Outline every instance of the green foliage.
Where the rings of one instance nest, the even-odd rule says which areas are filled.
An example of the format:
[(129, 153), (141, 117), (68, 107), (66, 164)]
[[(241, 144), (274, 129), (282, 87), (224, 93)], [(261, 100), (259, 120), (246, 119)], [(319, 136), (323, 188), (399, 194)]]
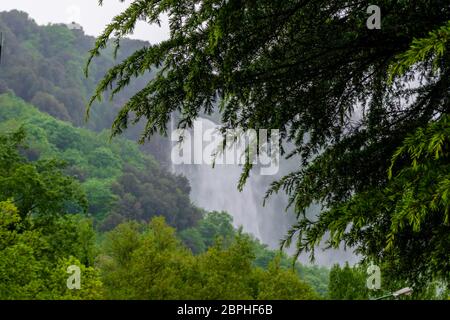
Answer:
[(116, 156), (110, 148), (105, 147), (101, 147), (96, 149), (90, 153), (87, 159), (89, 161), (90, 165), (100, 172), (96, 175), (101, 178), (105, 178), (114, 177), (120, 175), (121, 171), (121, 159)]
[[(398, 202), (398, 206), (393, 217), (392, 232), (388, 235), (392, 241), (399, 229), (409, 225), (416, 232), (421, 230), (428, 216), (434, 213), (438, 214), (439, 223), (448, 227), (450, 223), (449, 214), (450, 206), (449, 197), (450, 177), (448, 173), (450, 168), (448, 163), (450, 139), (450, 116), (445, 116), (438, 121), (431, 123), (424, 129), (418, 129), (416, 133), (405, 139), (404, 143), (394, 154), (389, 172), (390, 177), (395, 186), (399, 186), (401, 190), (389, 189), (393, 194), (400, 193), (402, 198)], [(393, 169), (402, 162), (397, 174), (393, 178)]]
[(448, 48), (448, 44), (450, 40), (450, 20), (445, 25), (435, 30), (431, 31), (427, 37), (413, 40), (410, 49), (400, 54), (396, 57), (396, 61), (392, 64), (391, 73), (391, 77), (401, 76), (413, 66), (418, 63), (427, 63), (431, 61), (433, 68), (436, 70), (440, 69), (442, 63), (445, 63), (444, 55)]
[[(307, 248), (321, 239), (325, 232), (331, 232), (330, 244), (337, 247), (344, 240), (346, 244), (359, 246), (358, 251), (371, 260), (383, 265), (384, 273), (389, 275), (389, 283), (399, 283), (405, 286), (414, 286), (416, 298), (436, 297), (435, 286), (448, 287), (450, 273), (448, 248), (449, 240), (448, 165), (449, 121), (447, 111), (429, 120), (428, 124), (405, 137), (393, 154), (390, 166), (386, 168), (388, 180), (382, 185), (356, 195), (350, 200), (322, 214), (318, 222), (312, 223), (305, 219), (300, 226), (311, 243), (306, 244)], [(391, 76), (404, 75), (407, 71), (426, 72), (431, 76), (444, 72), (446, 67), (449, 28), (448, 24), (430, 32), (428, 37), (413, 41), (410, 49), (398, 56), (391, 68)], [(364, 241), (361, 246), (361, 229), (367, 226)], [(430, 60), (433, 68), (429, 68)]]
[[(239, 127), (246, 129), (280, 129), (282, 139), (295, 143), (295, 148), (289, 156), (300, 156), (299, 168), (273, 184), (267, 195), (282, 191), (287, 192), (299, 219), (282, 242), (285, 247), (296, 241), (297, 253), (309, 252), (314, 259), (314, 249), (330, 234), (327, 246), (337, 248), (344, 244), (370, 260), (390, 260), (396, 274), (418, 285), (430, 281), (430, 277), (442, 276), (448, 281), (448, 233), (445, 209), (432, 215), (424, 210), (402, 216), (411, 203), (424, 209), (433, 193), (422, 192), (425, 198), (418, 197), (415, 188), (430, 186), (437, 173), (430, 169), (422, 183), (405, 185), (398, 179), (390, 181), (387, 174), (392, 156), (408, 135), (449, 112), (449, 88), (448, 22), (450, 18), (450, 5), (445, 0), (413, 2), (386, 0), (376, 3), (383, 9), (383, 26), (379, 31), (366, 28), (367, 3), (359, 1), (330, 0), (308, 1), (158, 1), (144, 0), (135, 2), (113, 19), (98, 38), (92, 50), (88, 65), (96, 59), (113, 38), (118, 48), (122, 39), (132, 32), (136, 23), (143, 18), (149, 23), (157, 23), (162, 13), (169, 14), (171, 37), (166, 41), (137, 50), (112, 68), (99, 83), (90, 103), (108, 93), (113, 97), (127, 87), (131, 80), (151, 70), (157, 74), (142, 90), (125, 102), (115, 118), (113, 133), (119, 134), (128, 127), (130, 114), (147, 122), (142, 137), (149, 137), (157, 132), (165, 132), (166, 124), (173, 112), (182, 114), (177, 127), (189, 127), (199, 115), (219, 111), (222, 116), (223, 129)], [(318, 217), (308, 217), (304, 212), (315, 203), (323, 206)], [(389, 197), (388, 188), (404, 190), (409, 189), (399, 197)], [(432, 204), (442, 207), (446, 200), (439, 196)], [(251, 167), (247, 165), (242, 176), (244, 181)], [(389, 233), (396, 244), (387, 246)], [(422, 263), (412, 263), (414, 257)]]
[[(316, 242), (325, 231), (330, 231), (330, 241), (337, 244), (343, 240), (352, 245), (358, 244), (362, 226), (370, 225), (366, 230), (365, 245), (360, 251), (370, 260), (381, 266), (388, 283), (399, 285), (395, 290), (402, 286), (409, 286), (415, 289), (417, 298), (430, 296), (436, 283), (448, 289), (448, 279), (450, 272), (448, 250), (450, 243), (449, 233), (450, 229), (448, 214), (450, 205), (448, 201), (449, 185), (449, 168), (450, 122), (448, 116), (443, 116), (440, 120), (432, 122), (425, 128), (421, 128), (407, 138), (394, 154), (388, 172), (390, 178), (384, 189), (359, 194), (346, 204), (328, 211), (320, 217), (319, 221), (308, 229), (308, 236)], [(381, 212), (384, 220), (379, 222)]]
[[(119, 198), (112, 212), (112, 218), (124, 221), (131, 219), (138, 221), (149, 221), (152, 216), (159, 215), (164, 216), (169, 224), (176, 227), (180, 230), (193, 226), (201, 217), (201, 211), (192, 205), (189, 198), (190, 188), (188, 180), (184, 177), (171, 175), (168, 171), (158, 168), (151, 168), (147, 162), (142, 168), (137, 168), (126, 164), (123, 169), (120, 177), (112, 185), (113, 192)], [(116, 225), (111, 224), (111, 220), (106, 220), (102, 227), (105, 230), (109, 230)]]
[[(450, 262), (447, 249), (450, 245), (450, 227), (449, 212), (450, 208), (449, 195), (450, 190), (449, 159), (450, 133), (450, 117), (446, 116), (422, 129), (418, 129), (414, 134), (408, 137), (394, 155), (389, 172), (391, 180), (385, 191), (386, 197), (391, 201), (394, 209), (391, 218), (391, 224), (387, 234), (386, 251), (398, 254), (402, 247), (401, 237), (403, 233), (411, 234), (414, 242), (418, 243), (424, 249), (419, 252), (415, 252), (414, 265), (403, 278), (409, 279), (417, 277), (431, 281), (434, 279), (445, 282), (448, 287), (450, 271)], [(404, 259), (404, 263), (412, 263), (413, 256), (409, 255)]]
[(108, 180), (97, 179), (96, 178), (87, 180), (83, 183), (83, 187), (86, 192), (88, 200), (89, 206), (89, 212), (95, 213), (98, 217), (103, 218), (109, 213), (113, 210), (114, 206), (118, 200), (118, 197), (112, 192), (111, 187), (111, 182)]
[[(50, 283), (48, 289), (49, 293), (44, 293), (40, 295), (39, 299), (52, 300), (99, 300), (103, 299), (103, 285), (100, 278), (99, 271), (92, 266), (85, 266), (78, 259), (71, 257), (60, 259), (58, 263), (48, 277)], [(80, 285), (81, 289), (71, 290), (67, 289), (67, 279), (69, 275), (67, 271), (69, 266), (76, 266), (80, 268), (81, 281)]]
[[(192, 253), (197, 254), (205, 252), (207, 249), (206, 245), (205, 247), (205, 242), (201, 234), (197, 228), (189, 228), (184, 230), (179, 233), (179, 236), (182, 241), (184, 245), (192, 251)], [(200, 224), (201, 222), (203, 220), (200, 220)]]
[[(55, 209), (63, 207), (57, 204), (71, 198), (73, 193), (82, 191), (78, 188), (72, 191), (68, 189), (59, 198), (56, 192), (51, 200), (39, 193), (39, 201), (32, 214), (20, 214), (20, 209), (13, 203), (14, 199), (0, 202), (0, 299), (224, 299), (313, 299), (317, 297), (312, 288), (301, 280), (293, 270), (281, 266), (280, 261), (269, 262), (268, 268), (262, 269), (254, 265), (256, 249), (261, 250), (257, 241), (233, 229), (231, 217), (225, 213), (208, 213), (196, 228), (186, 230), (198, 230), (198, 235), (205, 249), (195, 256), (182, 243), (177, 237), (174, 229), (168, 226), (162, 217), (154, 218), (147, 224), (141, 224), (135, 221), (121, 224), (107, 235), (103, 248), (99, 255), (94, 246), (96, 238), (91, 221), (77, 215), (64, 214)], [(31, 162), (21, 155), (19, 151), (25, 138), (23, 130), (9, 135), (0, 136), (0, 165), (3, 179), (9, 183), (8, 191), (19, 189), (14, 183), (17, 167), (26, 166), (31, 168), (42, 160)], [(90, 179), (84, 183), (90, 199), (101, 202), (111, 201), (112, 193), (105, 193), (100, 180)], [(62, 180), (66, 189), (73, 184), (79, 187), (73, 180), (50, 167), (59, 179), (50, 178), (51, 174), (44, 170), (47, 178), (45, 188), (51, 190), (58, 190)], [(68, 277), (67, 268), (72, 265), (78, 266), (81, 271), (81, 290), (69, 290), (66, 285)], [(42, 183), (25, 183), (29, 194), (34, 195), (43, 188)], [(125, 185), (131, 193), (143, 183), (134, 182), (131, 175)], [(2, 189), (1, 200), (11, 194)]]
[[(179, 232), (178, 234), (184, 245), (188, 247), (196, 255), (206, 252), (210, 248), (218, 244), (223, 248), (228, 248), (239, 234), (240, 230), (236, 231), (232, 224), (232, 217), (225, 212), (210, 212), (205, 214), (196, 226)], [(280, 267), (286, 270), (292, 270), (293, 262), (292, 258), (279, 251), (269, 249), (267, 245), (261, 244), (259, 240), (249, 237), (248, 240), (251, 244), (251, 249), (254, 255), (252, 264), (256, 267), (268, 270), (273, 266), (273, 262), (276, 261), (276, 268)], [(309, 266), (296, 263), (294, 267), (296, 276), (299, 277), (314, 289), (320, 296), (325, 297), (328, 289), (328, 281), (329, 273), (327, 268), (314, 266)]]
[[(85, 122), (85, 109), (87, 102), (87, 98), (95, 89), (95, 85), (114, 63), (111, 47), (108, 44), (108, 54), (98, 59), (92, 65), (90, 78), (86, 79), (83, 70), (88, 49), (93, 46), (95, 39), (79, 30), (70, 30), (63, 24), (40, 26), (25, 13), (14, 10), (0, 13), (0, 27), (8, 44), (3, 47), (2, 68), (0, 75), (0, 94), (10, 92), (34, 105), (41, 110), (61, 120), (69, 121), (76, 126), (86, 127), (99, 132), (110, 128), (115, 114), (118, 110), (122, 102), (142, 88), (151, 77), (148, 73), (142, 78), (131, 82), (129, 88), (118, 94), (116, 101), (105, 101), (98, 103), (91, 114), (90, 121)], [(158, 136), (139, 148), (156, 157), (160, 161), (167, 163), (170, 150), (170, 144), (167, 138)], [(134, 51), (148, 44), (144, 41), (125, 39), (123, 48), (118, 52), (117, 59), (123, 59)], [(138, 122), (136, 129), (129, 130), (126, 135), (134, 141), (140, 136), (139, 131), (143, 124)]]
[(237, 299), (239, 300), (257, 298), (256, 294), (260, 289), (260, 282), (254, 279), (254, 270), (252, 267), (252, 261), (254, 257), (251, 244), (245, 237), (238, 236), (235, 240), (228, 248), (224, 249), (220, 243), (212, 247), (206, 252), (198, 257), (197, 263), (194, 267), (194, 272), (197, 276), (191, 278), (191, 285), (195, 291), (191, 294), (194, 299), (200, 299), (217, 300), (224, 299), (228, 300)]
[[(1, 79), (5, 81), (6, 87), (25, 100), (34, 104), (42, 111), (49, 113), (59, 119), (70, 121), (76, 125), (84, 125), (84, 112), (87, 95), (94, 90), (95, 81), (84, 79), (83, 68), (87, 49), (94, 44), (94, 38), (85, 35), (79, 31), (70, 30), (63, 25), (56, 25), (38, 26), (25, 12), (14, 11), (0, 13), (0, 27), (8, 43), (4, 48)], [(110, 127), (109, 120), (118, 107), (113, 103), (105, 103), (98, 106), (101, 111), (94, 114), (96, 121), (89, 124), (92, 129), (101, 130)], [(113, 63), (112, 57), (104, 57), (93, 66), (93, 77), (98, 80)], [(143, 45), (142, 41), (128, 41), (123, 51), (126, 55)], [(138, 81), (134, 84), (138, 88), (143, 85)], [(130, 93), (138, 89), (131, 89)], [(123, 96), (130, 95), (126, 92)]]
[(227, 212), (210, 212), (205, 214), (195, 227), (181, 231), (180, 236), (184, 243), (196, 254), (204, 252), (208, 248), (213, 246), (217, 241), (221, 241), (222, 245), (227, 245), (234, 239), (236, 232), (232, 224), (232, 218)]
[(0, 135), (0, 201), (5, 201), (12, 198), (16, 207), (17, 207), (22, 218), (34, 214), (57, 215), (66, 213), (72, 210), (85, 211), (87, 208), (87, 202), (79, 184), (73, 179), (64, 175), (63, 171), (64, 165), (59, 161), (52, 159), (30, 162), (25, 158), (19, 154), (19, 149), (24, 147), (25, 134), (23, 129), (7, 135)]
[[(23, 129), (12, 133), (0, 135), (0, 299), (52, 299), (99, 298), (101, 285), (95, 271), (91, 266), (95, 257), (94, 242), (95, 234), (90, 221), (83, 217), (68, 213), (87, 206), (85, 196), (77, 182), (73, 179), (64, 175), (60, 163), (55, 160), (45, 160), (29, 161), (19, 153), (24, 148), (25, 134)], [(66, 285), (67, 276), (61, 270), (70, 262), (75, 262), (86, 272), (84, 282), (86, 286), (77, 293), (70, 293)]]
[[(92, 267), (96, 253), (94, 247), (95, 234), (92, 227), (92, 222), (81, 216), (69, 214), (70, 212), (87, 206), (85, 196), (79, 184), (72, 178), (65, 176), (58, 161), (52, 160), (29, 161), (19, 153), (24, 148), (25, 134), (23, 129), (9, 134), (0, 134), (0, 299), (97, 299), (101, 297), (101, 284), (96, 270)], [(67, 275), (66, 271), (68, 265), (78, 265), (83, 273), (83, 288), (75, 292), (70, 291), (66, 285)]]
[(294, 297), (309, 297), (316, 300), (318, 297), (303, 281), (299, 281), (299, 275), (292, 269), (285, 270), (281, 269), (279, 260), (273, 260), (266, 271), (261, 273), (260, 284), (258, 295), (258, 299), (265, 300), (288, 300)]
[(163, 218), (154, 218), (147, 226), (132, 222), (120, 225), (109, 233), (104, 245), (104, 253), (98, 260), (107, 297), (115, 299), (275, 299), (313, 299), (317, 297), (309, 286), (299, 279), (295, 273), (280, 267), (276, 262), (267, 270), (254, 267), (252, 263), (254, 258), (252, 241), (245, 235), (237, 235), (227, 248), (218, 243), (200, 255), (195, 256), (180, 243), (175, 234), (175, 230), (166, 225)]
[[(22, 126), (27, 136), (21, 131), (0, 138), (0, 176), (4, 188), (0, 190), (0, 216), (0, 299), (100, 299), (104, 298), (163, 299), (173, 298), (200, 299), (281, 299), (311, 299), (317, 297), (311, 288), (301, 280), (296, 273), (288, 268), (289, 263), (280, 264), (267, 259), (264, 269), (257, 267), (254, 251), (261, 251), (263, 246), (249, 237), (236, 232), (231, 223), (231, 217), (224, 213), (208, 214), (197, 224), (201, 212), (189, 202), (189, 182), (185, 178), (173, 176), (159, 166), (153, 158), (142, 154), (134, 144), (121, 139), (110, 141), (108, 132), (94, 133), (80, 129), (41, 113), (14, 95), (34, 104), (38, 109), (56, 118), (79, 126), (83, 124), (84, 95), (93, 89), (93, 85), (113, 63), (109, 58), (103, 59), (93, 66), (94, 81), (80, 77), (83, 51), (93, 43), (93, 39), (59, 25), (39, 27), (22, 12), (0, 13), (0, 26), (9, 37), (0, 79), (0, 95), (0, 131), (13, 131)], [(90, 127), (98, 130), (107, 127), (118, 105), (104, 102), (93, 112)], [(108, 231), (127, 219), (139, 221), (120, 225), (107, 240), (106, 251), (99, 255), (94, 245), (96, 237), (92, 227), (94, 223)], [(67, 266), (80, 266), (82, 290), (67, 290)], [(159, 218), (150, 219), (158, 213), (183, 234), (193, 233), (185, 239), (196, 239), (190, 247), (199, 255), (194, 256), (175, 236), (175, 231)], [(80, 212), (82, 208), (94, 216), (94, 221), (68, 213)], [(125, 55), (144, 43), (128, 40)], [(123, 102), (132, 90), (128, 93), (117, 95)], [(102, 284), (95, 261), (101, 266)], [(17, 202), (17, 195), (28, 196)], [(156, 145), (158, 152), (164, 152), (163, 147)]]
[[(22, 218), (12, 201), (0, 202), (0, 300), (12, 299), (99, 299), (102, 294), (102, 286), (97, 272), (92, 266), (88, 267), (79, 261), (92, 262), (94, 257), (93, 244), (93, 231), (88, 221), (80, 217), (60, 217), (50, 216), (26, 217)], [(69, 265), (78, 265), (82, 271), (82, 288), (76, 292), (68, 289), (66, 283), (68, 276), (66, 270)]]
[(58, 101), (55, 97), (47, 93), (39, 91), (34, 96), (31, 100), (30, 103), (37, 107), (44, 112), (48, 113), (56, 118), (63, 120), (69, 120), (70, 117), (66, 110), (64, 105)]
[[(90, 103), (101, 100), (92, 110), (90, 127), (101, 131), (114, 119), (113, 134), (122, 133), (131, 121), (139, 126), (127, 136), (137, 137), (143, 127), (141, 142), (157, 132), (165, 134), (167, 122), (174, 111), (180, 113), (179, 127), (188, 127), (199, 114), (221, 112), (223, 127), (280, 128), (283, 137), (296, 145), (291, 155), (301, 156), (301, 168), (274, 184), (267, 194), (286, 190), (299, 217), (283, 244), (297, 241), (297, 252), (312, 252), (327, 234), (329, 247), (347, 246), (382, 267), (385, 291), (413, 285), (416, 298), (448, 297), (450, 268), (449, 250), (449, 159), (450, 127), (448, 98), (450, 11), (447, 1), (419, 2), (412, 8), (407, 1), (384, 0), (377, 4), (384, 8), (382, 29), (375, 31), (365, 28), (366, 3), (354, 1), (210, 1), (139, 0), (114, 19), (97, 40), (59, 25), (37, 26), (26, 14), (15, 11), (0, 14), (0, 27), (8, 38), (0, 80), (0, 98), (0, 130), (14, 133), (0, 136), (0, 299), (92, 299), (105, 298), (142, 299), (317, 299), (309, 284), (323, 296), (328, 292), (331, 299), (367, 299), (362, 267), (333, 267), (327, 288), (327, 270), (299, 265), (290, 270), (293, 260), (234, 230), (226, 213), (209, 213), (197, 223), (202, 213), (190, 203), (188, 180), (173, 176), (159, 166), (152, 157), (142, 155), (135, 144), (119, 139), (110, 142), (108, 131), (96, 134), (46, 116), (13, 96), (11, 92), (57, 118), (83, 126), (85, 98), (99, 84)], [(171, 39), (155, 45), (125, 39), (140, 18), (154, 24), (164, 12), (170, 16)], [(88, 209), (101, 229), (111, 231), (97, 260), (102, 275), (94, 266), (94, 234), (91, 221), (71, 213)], [(70, 291), (65, 287), (67, 265), (79, 265), (84, 276), (82, 291)], [(85, 80), (81, 72), (84, 52), (91, 47), (90, 78)], [(304, 215), (306, 209), (317, 202), (323, 205), (322, 212), (315, 218)], [(159, 155), (166, 153), (160, 139), (149, 149)], [(118, 48), (119, 65), (114, 66), (112, 40)], [(172, 228), (156, 215), (163, 215), (168, 224), (179, 229), (180, 242)], [(102, 101), (103, 93), (111, 94), (115, 101)], [(25, 139), (23, 130), (16, 131), (22, 124), (29, 136)], [(252, 166), (246, 166), (243, 175), (244, 180)], [(104, 48), (108, 56), (98, 57)], [(90, 202), (88, 207), (83, 188)]]
[(367, 274), (366, 273), (362, 266), (356, 266), (350, 267), (347, 262), (342, 268), (338, 265), (333, 266), (330, 272), (330, 276), (328, 294), (328, 298), (335, 300), (367, 300), (369, 297), (369, 291), (366, 285)]
[[(100, 228), (104, 230), (110, 230), (120, 223), (127, 220), (149, 221), (152, 216), (163, 215), (171, 225), (181, 229), (192, 227), (201, 216), (201, 211), (192, 205), (189, 198), (190, 188), (187, 178), (172, 175), (158, 164), (154, 158), (141, 152), (135, 143), (122, 139), (110, 139), (106, 131), (99, 134), (62, 122), (40, 112), (20, 99), (10, 94), (0, 95), (0, 131), (13, 131), (22, 126), (28, 134), (26, 140), (23, 136), (17, 143), (1, 150), (5, 155), (0, 158), (0, 172), (6, 171), (12, 176), (5, 180), (0, 174), (0, 190), (4, 190), (4, 200), (13, 197), (21, 201), (18, 193), (34, 198), (23, 201), (23, 205), (31, 206), (45, 203), (60, 204), (53, 211), (61, 210), (62, 202), (48, 202), (51, 198), (59, 199), (71, 195), (75, 197), (82, 193), (77, 190), (71, 191), (71, 188), (83, 189), (87, 195), (89, 207), (84, 199), (83, 208), (93, 215)], [(25, 142), (30, 147), (23, 151), (23, 160), (19, 160), (20, 156), (14, 156), (21, 141)], [(20, 166), (25, 159), (40, 160), (32, 167), (28, 164)], [(50, 160), (55, 158), (65, 161), (65, 167), (61, 161)], [(28, 192), (31, 187), (36, 194)], [(70, 204), (68, 209), (76, 209)], [(28, 212), (20, 207), (20, 212)], [(45, 184), (53, 187), (46, 189)], [(80, 187), (76, 180), (82, 182)], [(73, 177), (65, 177), (63, 173)]]

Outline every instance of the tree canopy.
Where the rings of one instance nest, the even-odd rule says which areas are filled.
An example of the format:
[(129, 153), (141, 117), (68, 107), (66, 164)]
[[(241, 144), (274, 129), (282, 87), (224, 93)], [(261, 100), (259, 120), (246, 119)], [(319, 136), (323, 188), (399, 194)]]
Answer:
[(72, 178), (65, 175), (62, 170), (64, 165), (63, 162), (53, 159), (37, 161), (33, 163), (29, 161), (19, 153), (20, 148), (24, 147), (25, 132), (22, 128), (7, 135), (0, 135), (0, 201), (12, 200), (17, 208), (22, 218), (35, 214), (56, 215), (62, 215), (71, 211), (71, 208), (80, 212), (87, 210), (87, 202), (84, 194), (78, 182)]
[(280, 267), (279, 261), (274, 260), (266, 270), (253, 266), (254, 253), (253, 246), (247, 235), (237, 234), (228, 247), (223, 247), (220, 241), (201, 254), (195, 256), (175, 237), (175, 230), (167, 225), (162, 218), (154, 218), (148, 225), (142, 225), (132, 222), (121, 225), (107, 235), (104, 245), (103, 255), (99, 257), (99, 266), (102, 271), (107, 298), (118, 299), (188, 299), (211, 300), (258, 299), (317, 299), (317, 295), (292, 269)]
[[(88, 208), (85, 195), (80, 186), (73, 178), (65, 175), (57, 161), (29, 161), (20, 154), (25, 137), (23, 129), (9, 134), (0, 134), (0, 272), (1, 276), (0, 287), (0, 299), (97, 299), (101, 297), (102, 287), (98, 272), (92, 267), (94, 262), (94, 233), (91, 222), (81, 215), (75, 215)], [(66, 288), (67, 268), (72, 264), (83, 270), (85, 285), (82, 290), (74, 292)]]

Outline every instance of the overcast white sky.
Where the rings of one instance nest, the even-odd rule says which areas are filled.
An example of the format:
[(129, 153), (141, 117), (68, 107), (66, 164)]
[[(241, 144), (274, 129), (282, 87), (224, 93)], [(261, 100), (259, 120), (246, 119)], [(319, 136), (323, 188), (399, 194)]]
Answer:
[[(132, 0), (126, 0), (123, 4), (117, 0), (104, 0), (102, 8), (98, 4), (98, 0), (0, 0), (0, 11), (7, 11), (15, 9), (27, 12), (38, 24), (59, 23), (68, 23), (75, 21), (83, 26), (85, 33), (89, 35), (98, 35), (111, 20), (116, 15), (123, 11)], [(131, 38), (146, 40), (152, 43), (156, 43), (168, 37), (167, 19), (164, 19), (162, 27), (154, 26), (150, 26), (144, 23), (140, 23), (136, 29), (134, 34)]]

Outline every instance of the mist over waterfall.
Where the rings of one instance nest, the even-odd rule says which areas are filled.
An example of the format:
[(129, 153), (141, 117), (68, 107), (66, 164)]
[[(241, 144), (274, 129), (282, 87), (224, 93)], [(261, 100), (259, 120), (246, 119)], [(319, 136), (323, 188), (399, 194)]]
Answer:
[[(184, 175), (191, 182), (191, 198), (194, 204), (209, 211), (225, 211), (232, 215), (235, 227), (242, 227), (245, 232), (250, 233), (274, 249), (278, 249), (281, 240), (295, 221), (295, 216), (291, 209), (285, 210), (288, 203), (288, 197), (283, 193), (272, 195), (263, 207), (264, 196), (271, 183), (298, 167), (294, 158), (288, 160), (281, 158), (279, 165), (279, 172), (275, 175), (262, 176), (258, 170), (252, 170), (243, 190), (239, 192), (237, 187), (243, 166), (235, 164), (212, 165), (206, 164), (182, 164), (176, 165), (172, 163), (171, 169), (173, 173)], [(345, 261), (356, 262), (353, 253), (342, 250), (328, 250), (324, 252), (318, 248), (316, 255), (316, 264), (329, 266), (335, 263), (341, 263)], [(217, 124), (205, 118), (200, 118), (204, 130), (217, 128)], [(192, 158), (201, 157), (198, 153), (204, 150), (191, 147)], [(301, 263), (308, 263), (307, 256), (300, 256)], [(175, 130), (175, 122), (172, 116), (171, 125), (171, 131)], [(176, 142), (172, 142), (172, 147), (177, 148)], [(295, 250), (291, 248), (286, 251), (291, 253)], [(313, 216), (316, 208), (310, 211)], [(183, 149), (189, 147), (183, 145)]]

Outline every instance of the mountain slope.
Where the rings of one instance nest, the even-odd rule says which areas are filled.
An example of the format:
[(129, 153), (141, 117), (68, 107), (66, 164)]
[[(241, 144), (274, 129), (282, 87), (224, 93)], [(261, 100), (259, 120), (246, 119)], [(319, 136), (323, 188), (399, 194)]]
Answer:
[(159, 165), (154, 158), (141, 152), (135, 143), (121, 138), (115, 138), (110, 143), (108, 132), (96, 133), (86, 129), (77, 128), (70, 124), (53, 118), (11, 94), (2, 94), (0, 98), (0, 132), (12, 131), (23, 125), (28, 135), (28, 149), (23, 151), (29, 159), (48, 158), (55, 158), (64, 160), (68, 163), (67, 172), (81, 181), (89, 200), (89, 213), (93, 215), (99, 227), (108, 230), (126, 220), (149, 221), (153, 216), (160, 215), (164, 216), (169, 224), (181, 230), (195, 225), (202, 212), (190, 203), (189, 195), (190, 191), (189, 182), (183, 177), (173, 175)]
[[(115, 97), (114, 102), (107, 99), (94, 104), (89, 121), (85, 123), (85, 111), (87, 100), (93, 93), (98, 82), (115, 62), (111, 48), (94, 62), (90, 70), (89, 78), (85, 77), (84, 70), (88, 51), (94, 46), (95, 37), (85, 35), (82, 30), (70, 30), (63, 24), (42, 26), (38, 25), (24, 12), (15, 10), (7, 12), (0, 12), (0, 30), (3, 34), (5, 41), (0, 68), (0, 93), (11, 91), (17, 96), (58, 119), (70, 122), (76, 126), (88, 128), (97, 131), (109, 128), (120, 106), (145, 85), (152, 75), (149, 74), (132, 82), (126, 90)], [(167, 162), (169, 152), (167, 140), (161, 137), (156, 137), (140, 148), (152, 155), (161, 162)], [(135, 40), (124, 40), (122, 48), (118, 53), (116, 62), (122, 60), (136, 50), (149, 44), (143, 41)], [(134, 141), (138, 139), (141, 129), (139, 125), (127, 131), (124, 135)]]

